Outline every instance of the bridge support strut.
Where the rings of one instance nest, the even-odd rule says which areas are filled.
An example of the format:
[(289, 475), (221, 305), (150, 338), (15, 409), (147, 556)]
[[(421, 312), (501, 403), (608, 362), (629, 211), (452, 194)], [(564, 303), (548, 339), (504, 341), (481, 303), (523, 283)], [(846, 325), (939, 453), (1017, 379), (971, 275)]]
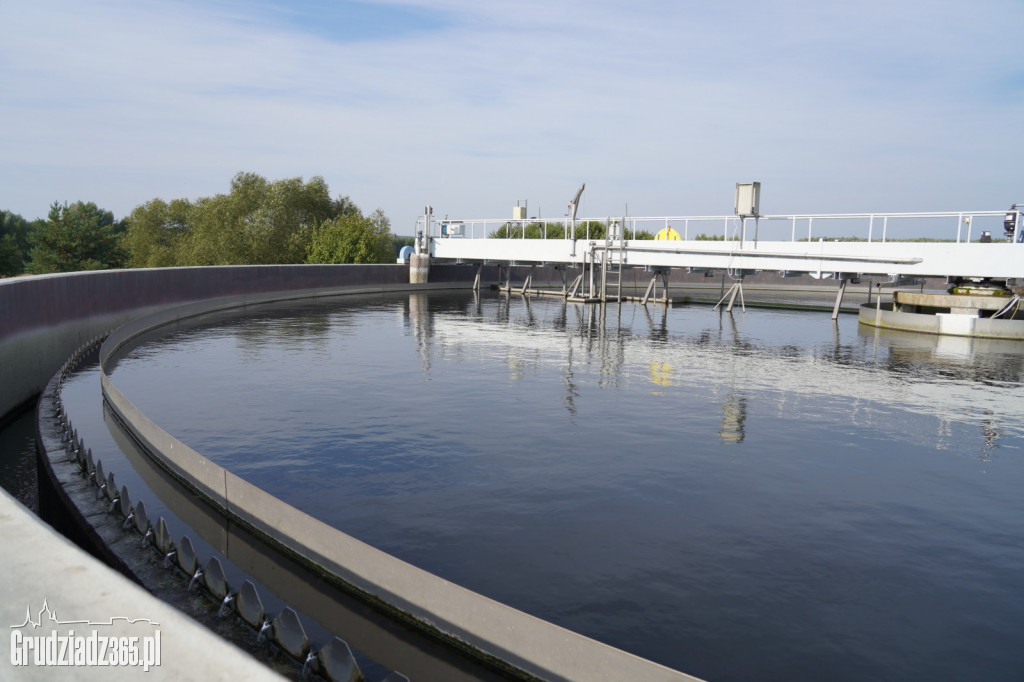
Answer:
[(714, 307), (713, 310), (717, 310), (728, 297), (728, 303), (726, 307), (726, 312), (731, 312), (738, 293), (740, 300), (742, 309), (745, 313), (745, 303), (742, 286), (742, 278), (733, 283), (729, 290), (719, 301)]
[(844, 295), (848, 280), (848, 279), (842, 277), (838, 290), (832, 313), (831, 320), (837, 320), (840, 308)]

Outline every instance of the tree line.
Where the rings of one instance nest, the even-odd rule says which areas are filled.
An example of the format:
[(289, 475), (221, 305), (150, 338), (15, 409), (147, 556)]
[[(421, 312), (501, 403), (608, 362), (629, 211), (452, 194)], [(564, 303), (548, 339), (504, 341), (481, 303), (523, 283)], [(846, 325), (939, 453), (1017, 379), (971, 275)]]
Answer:
[(8, 211), (0, 211), (0, 276), (133, 267), (162, 267), (242, 264), (311, 263), (393, 263), (398, 249), (411, 240), (392, 235), (389, 220), (380, 209), (365, 215), (348, 196), (331, 197), (327, 183), (318, 175), (305, 182), (300, 178), (270, 181), (254, 173), (239, 173), (232, 179), (230, 192), (196, 200), (175, 199), (168, 202), (157, 198), (136, 207), (127, 217), (116, 221), (112, 213), (91, 202), (53, 203), (47, 218), (30, 222)]
[[(489, 238), (561, 239), (565, 239), (568, 229), (564, 222), (531, 222), (526, 224), (510, 221), (493, 232)], [(605, 239), (608, 225), (603, 222), (590, 220), (577, 223), (572, 231), (572, 236), (577, 239)], [(626, 233), (629, 239), (644, 240), (653, 240), (656, 235), (644, 230), (635, 230), (627, 228)]]

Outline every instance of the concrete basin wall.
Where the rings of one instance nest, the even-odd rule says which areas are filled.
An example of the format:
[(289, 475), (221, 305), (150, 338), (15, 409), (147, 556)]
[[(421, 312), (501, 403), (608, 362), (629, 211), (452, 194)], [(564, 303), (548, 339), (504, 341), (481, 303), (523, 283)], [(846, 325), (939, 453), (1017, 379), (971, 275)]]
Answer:
[[(346, 286), (408, 283), (408, 265), (303, 265), (225, 266), (80, 272), (46, 276), (0, 279), (0, 416), (5, 414), (38, 394), (60, 365), (82, 344), (138, 316), (172, 306), (226, 296), (297, 290), (311, 291)], [(474, 272), (469, 268), (437, 267), (432, 274), (434, 280), (452, 280), (455, 276), (472, 278)]]
[(873, 304), (863, 304), (859, 311), (859, 323), (879, 328), (922, 333), (990, 339), (1024, 340), (1024, 320), (996, 319), (946, 313), (930, 314), (902, 312), (894, 311), (891, 303), (883, 303), (880, 307)]

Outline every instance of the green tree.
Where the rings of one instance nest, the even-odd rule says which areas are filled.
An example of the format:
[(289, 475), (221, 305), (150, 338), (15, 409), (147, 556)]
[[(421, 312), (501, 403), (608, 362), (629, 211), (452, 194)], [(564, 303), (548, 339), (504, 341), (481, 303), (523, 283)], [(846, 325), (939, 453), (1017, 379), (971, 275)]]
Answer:
[[(493, 232), (489, 237), (493, 238), (564, 239), (566, 235), (567, 226), (562, 222), (541, 223), (537, 222), (529, 223), (524, 226), (520, 223), (508, 222)], [(586, 221), (576, 225), (572, 233), (576, 239), (604, 240), (607, 229), (606, 223), (598, 221)], [(632, 227), (627, 227), (626, 234), (629, 240), (650, 240), (654, 238), (652, 233), (642, 230), (633, 231)]]
[(314, 228), (311, 240), (307, 250), (307, 263), (385, 263), (394, 261), (394, 236), (390, 230), (390, 221), (381, 210), (377, 209), (369, 216), (365, 217), (358, 213), (345, 215), (326, 221)]
[(200, 265), (294, 263), (303, 262), (314, 226), (355, 208), (346, 198), (333, 201), (323, 178), (316, 176), (306, 183), (297, 178), (269, 182), (261, 176), (251, 173), (239, 173), (233, 180), (229, 194), (200, 199), (194, 205), (189, 217), (189, 228), (181, 245), (182, 264)]
[(34, 274), (104, 269), (122, 267), (126, 261), (126, 255), (120, 246), (120, 237), (125, 224), (115, 222), (112, 213), (101, 209), (91, 202), (86, 203), (80, 201), (72, 204), (55, 202), (51, 207), (47, 220), (37, 223), (29, 236), (31, 247), (28, 271)]
[(11, 235), (5, 234), (0, 239), (0, 277), (5, 277), (20, 274), (24, 271), (24, 265), (15, 240)]
[(358, 207), (347, 197), (331, 198), (324, 179), (316, 175), (307, 182), (299, 178), (270, 181), (254, 173), (239, 173), (232, 179), (230, 192), (196, 200), (179, 199), (167, 202), (158, 198), (137, 207), (126, 221), (128, 226), (123, 243), (129, 254), (131, 266), (139, 267), (239, 264), (305, 263), (315, 227), (343, 217), (362, 217)]
[(28, 258), (30, 247), (28, 238), (31, 228), (29, 223), (19, 215), (8, 211), (0, 211), (0, 276), (8, 276), (22, 274), (25, 270), (25, 262)]
[(129, 266), (134, 267), (167, 267), (182, 265), (182, 246), (190, 229), (189, 223), (192, 206), (188, 200), (182, 199), (173, 200), (169, 204), (159, 199), (155, 199), (135, 208), (126, 220), (127, 230), (121, 243), (129, 255)]
[(394, 258), (397, 259), (401, 252), (402, 248), (406, 246), (413, 247), (415, 246), (415, 237), (405, 237), (396, 235), (392, 237), (393, 253)]

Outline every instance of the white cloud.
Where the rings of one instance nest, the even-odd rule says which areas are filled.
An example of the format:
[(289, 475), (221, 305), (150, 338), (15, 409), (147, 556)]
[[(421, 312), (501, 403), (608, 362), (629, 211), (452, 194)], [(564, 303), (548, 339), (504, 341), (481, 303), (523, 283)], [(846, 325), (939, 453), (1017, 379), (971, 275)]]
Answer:
[(122, 216), (149, 198), (200, 197), (226, 190), (231, 176), (240, 169), (276, 177), (323, 175), (335, 193), (349, 194), (364, 210), (383, 206), (398, 231), (405, 231), (425, 201), (452, 215), (504, 217), (517, 199), (527, 198), (548, 217), (558, 216), (580, 181), (588, 182), (584, 213), (620, 213), (628, 200), (632, 214), (728, 212), (734, 181), (758, 179), (764, 183), (762, 206), (772, 212), (997, 208), (1016, 200), (1022, 116), (1021, 46), (1005, 28), (1020, 25), (1024, 9), (1014, 2), (730, 2), (469, 2), (454, 0), (408, 3), (438, 15), (435, 27), (370, 41), (333, 42), (296, 24), (274, 24), (273, 13), (254, 14), (245, 3), (127, 2), (71, 3), (44, 0), (0, 9), (8, 40), (0, 47), (0, 206), (34, 218), (53, 200), (92, 200)]

